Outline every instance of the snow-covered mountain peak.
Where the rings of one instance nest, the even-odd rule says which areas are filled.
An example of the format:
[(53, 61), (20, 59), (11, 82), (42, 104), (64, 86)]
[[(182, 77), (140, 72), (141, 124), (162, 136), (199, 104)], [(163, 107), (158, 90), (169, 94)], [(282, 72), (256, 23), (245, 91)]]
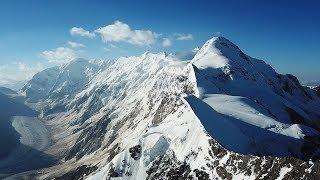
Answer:
[(60, 67), (62, 71), (65, 70), (69, 71), (71, 70), (75, 71), (83, 69), (83, 68), (89, 66), (87, 67), (92, 67), (101, 65), (102, 64), (97, 61), (90, 61), (86, 59), (82, 58), (79, 58), (75, 59), (67, 63), (60, 66)]
[(220, 36), (218, 37), (213, 37), (210, 39), (206, 41), (206, 42), (199, 50), (203, 49), (204, 50), (210, 50), (208, 49), (213, 48), (222, 49), (224, 47), (231, 48), (235, 50), (239, 50), (238, 46), (237, 46), (229, 40), (227, 38)]
[(165, 52), (154, 53), (148, 52), (143, 53), (141, 56), (137, 56), (144, 60), (160, 59), (165, 59), (167, 55)]
[(65, 64), (65, 65), (69, 64), (73, 64), (83, 62), (88, 62), (88, 60), (84, 58), (76, 58), (72, 60)]
[(219, 49), (222, 47), (220, 46), (226, 46), (224, 47), (232, 48), (236, 50), (240, 50), (239, 49), (236, 45), (226, 38), (221, 36), (217, 36), (219, 37), (214, 37), (208, 40), (207, 41), (204, 45), (204, 47), (209, 46), (213, 46)]
[(234, 66), (238, 63), (243, 64), (243, 63), (247, 63), (248, 59), (244, 53), (237, 46), (227, 39), (223, 37), (214, 37), (210, 39), (200, 48), (200, 49), (194, 57), (191, 63), (192, 63), (201, 69), (210, 68), (215, 68), (213, 69), (229, 66)]
[(26, 95), (29, 102), (38, 102), (43, 100), (48, 101), (53, 101), (57, 100), (57, 103), (51, 103), (52, 106), (62, 103), (61, 99), (65, 99), (66, 101), (71, 98), (76, 94), (86, 88), (90, 80), (103, 69), (105, 68), (106, 64), (98, 61), (89, 61), (83, 58), (79, 58), (62, 65), (53, 67), (38, 73), (23, 87), (21, 91)]

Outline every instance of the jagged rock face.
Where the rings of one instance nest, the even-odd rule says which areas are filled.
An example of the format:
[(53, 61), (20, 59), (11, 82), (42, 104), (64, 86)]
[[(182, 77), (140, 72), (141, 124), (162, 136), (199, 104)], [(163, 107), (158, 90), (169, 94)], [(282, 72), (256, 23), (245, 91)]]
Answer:
[(93, 172), (98, 169), (96, 166), (90, 167), (86, 166), (88, 165), (84, 165), (82, 166), (81, 166), (72, 171), (69, 172), (61, 176), (54, 178), (57, 180), (68, 180), (83, 179), (83, 176), (86, 176), (84, 175), (89, 174)]
[[(290, 75), (280, 75), (262, 61), (247, 56), (235, 45), (224, 38), (215, 38), (210, 40), (200, 49), (191, 62), (180, 62), (163, 53), (156, 54), (146, 53), (138, 57), (121, 58), (111, 65), (93, 76), (83, 87), (78, 85), (72, 100), (56, 95), (56, 102), (67, 102), (65, 112), (53, 122), (53, 126), (63, 121), (67, 135), (62, 137), (57, 135), (53, 142), (64, 142), (68, 143), (63, 163), (51, 169), (45, 170), (43, 177), (70, 177), (94, 179), (108, 179), (114, 177), (126, 179), (233, 179), (241, 178), (248, 179), (266, 179), (301, 177), (312, 179), (319, 177), (319, 160), (308, 160), (312, 157), (317, 159), (319, 144), (318, 119), (320, 110), (319, 97), (313, 92), (301, 86), (297, 79)], [(81, 176), (74, 176), (78, 170)], [(69, 164), (75, 164), (70, 170)]]
[(107, 130), (107, 127), (110, 121), (111, 120), (106, 118), (108, 117), (102, 119), (92, 126), (86, 128), (82, 131), (75, 144), (71, 149), (65, 159), (69, 160), (75, 157), (78, 159), (82, 158), (85, 154), (90, 154), (96, 151), (100, 148), (104, 137)]
[(152, 164), (151, 168), (147, 171), (148, 179), (211, 179), (208, 172), (216, 174), (213, 177), (220, 179), (276, 179), (280, 176), (280, 179), (318, 179), (320, 170), (320, 161), (312, 162), (313, 161), (306, 162), (290, 157), (283, 158), (267, 157), (257, 157), (249, 155), (242, 155), (229, 152), (218, 144), (218, 143), (211, 139), (209, 142), (211, 146), (209, 153), (208, 162), (203, 166), (198, 169), (191, 170), (189, 163), (178, 161), (174, 155), (166, 155), (160, 158)]

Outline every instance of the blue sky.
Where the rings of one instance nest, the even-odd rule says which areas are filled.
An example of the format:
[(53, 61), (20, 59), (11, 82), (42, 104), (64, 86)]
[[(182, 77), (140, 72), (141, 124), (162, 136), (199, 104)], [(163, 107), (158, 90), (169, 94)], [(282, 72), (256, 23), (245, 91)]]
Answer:
[[(189, 51), (203, 44), (206, 40), (216, 35), (223, 35), (238, 45), (247, 54), (264, 60), (275, 68), (279, 73), (291, 73), (299, 77), (300, 81), (307, 81), (320, 80), (320, 33), (320, 3), (315, 0), (305, 2), (296, 0), (288, 1), (280, 1), (272, 0), (267, 2), (246, 0), (242, 1), (211, 1), (207, 0), (187, 1), (175, 1), (171, 0), (158, 1), (154, 0), (136, 1), (131, 0), (124, 1), (70, 0), (66, 1), (58, 0), (54, 1), (18, 0), (2, 0), (0, 6), (0, 85), (28, 78), (45, 67), (54, 65), (63, 62), (54, 60), (66, 56), (67, 58), (77, 57), (111, 59), (121, 56), (138, 55), (147, 50), (154, 52), (163, 51), (170, 52)], [(112, 36), (112, 26), (119, 22), (113, 29), (116, 33), (123, 28), (135, 38), (124, 36)], [(69, 33), (72, 27), (84, 28), (81, 32), (77, 29), (73, 34)], [(109, 27), (99, 32), (97, 30), (104, 27)], [(91, 37), (90, 33), (95, 33), (95, 37)], [(102, 39), (100, 35), (105, 35)]]

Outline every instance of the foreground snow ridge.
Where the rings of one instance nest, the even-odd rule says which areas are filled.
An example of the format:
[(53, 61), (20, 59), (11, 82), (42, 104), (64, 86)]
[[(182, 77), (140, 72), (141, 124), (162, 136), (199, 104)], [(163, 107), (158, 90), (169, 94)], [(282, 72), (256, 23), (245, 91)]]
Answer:
[(234, 44), (225, 38), (218, 37), (208, 40), (192, 59), (183, 62), (175, 56), (164, 53), (153, 54), (147, 53), (137, 57), (121, 58), (112, 63), (101, 63), (76, 60), (62, 67), (53, 68), (37, 74), (22, 90), (30, 104), (42, 112), (41, 117), (52, 130), (52, 145), (45, 152), (62, 160), (54, 166), (42, 169), (35, 173), (25, 175), (43, 179), (188, 179), (311, 179), (320, 178), (319, 147), (320, 113), (320, 98), (316, 91), (302, 86), (294, 76), (279, 74), (262, 60), (255, 59), (245, 54)]

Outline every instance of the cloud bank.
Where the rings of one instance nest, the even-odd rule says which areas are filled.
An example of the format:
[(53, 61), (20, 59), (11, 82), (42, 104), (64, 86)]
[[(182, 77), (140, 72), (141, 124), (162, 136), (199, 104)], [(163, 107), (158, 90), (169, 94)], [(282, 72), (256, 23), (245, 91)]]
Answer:
[(40, 55), (40, 57), (47, 59), (49, 62), (57, 64), (61, 64), (66, 63), (78, 57), (76, 52), (73, 49), (65, 47), (59, 47), (53, 50), (49, 50), (43, 51)]
[(189, 40), (193, 40), (193, 38), (192, 34), (176, 34), (177, 38), (175, 39), (181, 41)]
[(80, 43), (69, 41), (66, 43), (72, 48), (82, 48), (86, 46)]
[(143, 46), (144, 45), (150, 45), (155, 43), (156, 39), (159, 35), (156, 33), (149, 30), (132, 30), (129, 25), (126, 24), (119, 21), (115, 21), (114, 24), (113, 24), (98, 28), (95, 32), (99, 34), (104, 42), (106, 43), (111, 42), (126, 42), (135, 45)]
[(78, 27), (74, 27), (70, 29), (70, 34), (73, 36), (80, 36), (84, 37), (93, 38), (95, 37), (95, 34), (84, 29), (80, 27), (80, 28)]
[(164, 47), (170, 47), (172, 44), (171, 40), (167, 38), (163, 38), (162, 45)]
[(21, 62), (15, 62), (10, 64), (0, 65), (0, 86), (3, 86), (16, 90), (20, 89), (25, 83), (33, 77), (33, 75), (40, 71), (44, 69), (45, 67), (42, 63), (38, 62), (39, 63), (29, 65)]

